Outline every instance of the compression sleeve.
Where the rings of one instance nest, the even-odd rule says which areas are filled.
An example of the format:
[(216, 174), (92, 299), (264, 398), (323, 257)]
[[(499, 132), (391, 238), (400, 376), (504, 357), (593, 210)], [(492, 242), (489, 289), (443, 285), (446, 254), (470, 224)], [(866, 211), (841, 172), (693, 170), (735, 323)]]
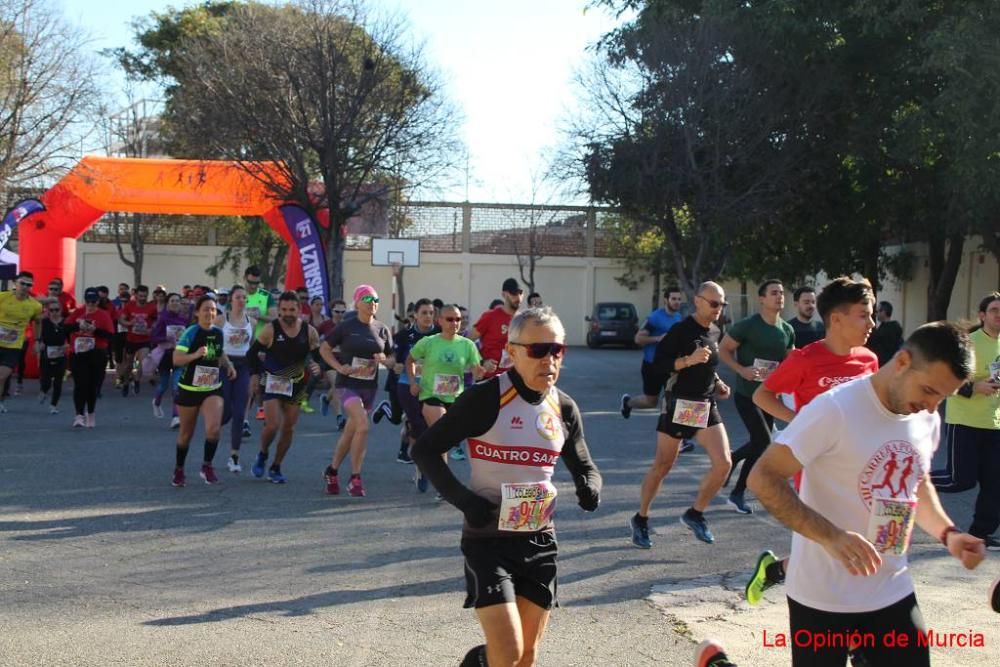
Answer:
[(575, 484), (579, 487), (581, 478), (599, 494), (602, 487), (602, 477), (591, 457), (584, 436), (582, 420), (578, 407), (572, 399), (560, 390), (558, 393), (562, 419), (566, 429), (566, 439), (561, 453), (561, 457), (572, 476)]

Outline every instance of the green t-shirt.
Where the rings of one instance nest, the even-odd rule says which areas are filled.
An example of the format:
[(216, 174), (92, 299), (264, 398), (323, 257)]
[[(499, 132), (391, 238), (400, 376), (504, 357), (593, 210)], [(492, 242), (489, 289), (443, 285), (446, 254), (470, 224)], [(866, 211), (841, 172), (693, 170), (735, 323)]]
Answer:
[[(958, 395), (948, 396), (946, 404), (946, 423), (962, 425), (981, 429), (1000, 430), (1000, 398), (996, 395), (986, 395), (975, 393), (969, 398)], [(973, 382), (977, 382), (1000, 374), (1000, 339), (990, 337), (984, 330), (980, 329), (969, 335), (974, 347), (975, 359)]]
[[(795, 334), (791, 326), (779, 317), (774, 325), (767, 323), (758, 313), (731, 325), (726, 334), (739, 343), (736, 353), (736, 359), (741, 365), (749, 367), (758, 367), (762, 369), (760, 376), (762, 382), (772, 372), (794, 346)], [(761, 381), (749, 381), (737, 376), (735, 388), (736, 392), (747, 397), (751, 397)]]
[(251, 295), (248, 292), (246, 309), (247, 313), (252, 317), (256, 318), (256, 322), (254, 336), (258, 336), (263, 328), (269, 323), (268, 314), (269, 310), (272, 306), (276, 305), (271, 294), (265, 290), (259, 290)]
[(464, 390), (464, 373), (473, 366), (481, 363), (481, 356), (475, 345), (470, 339), (457, 335), (450, 341), (444, 339), (440, 333), (420, 339), (409, 353), (414, 359), (422, 364), (419, 399), (424, 400), (432, 397), (451, 404)]

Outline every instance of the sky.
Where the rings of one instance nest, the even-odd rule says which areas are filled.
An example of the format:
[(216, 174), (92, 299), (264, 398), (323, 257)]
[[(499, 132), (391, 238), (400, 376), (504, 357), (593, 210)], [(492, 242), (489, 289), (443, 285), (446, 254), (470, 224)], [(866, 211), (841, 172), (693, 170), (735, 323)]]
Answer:
[[(601, 9), (585, 10), (589, 0), (369, 0), (373, 9), (400, 14), (407, 19), (413, 38), (424, 45), (428, 64), (440, 73), (448, 98), (457, 106), (464, 121), (460, 132), (468, 150), (469, 178), (459, 177), (462, 184), (438, 195), (444, 199), (483, 202), (554, 203), (548, 188), (537, 186), (549, 158), (560, 142), (559, 122), (575, 109), (573, 75), (589, 58), (586, 48), (615, 25), (614, 19)], [(60, 0), (69, 18), (91, 33), (95, 50), (131, 44), (133, 20), (153, 12), (196, 4), (188, 0)], [(112, 75), (110, 86), (118, 86), (121, 82)], [(563, 194), (558, 203), (568, 203)]]

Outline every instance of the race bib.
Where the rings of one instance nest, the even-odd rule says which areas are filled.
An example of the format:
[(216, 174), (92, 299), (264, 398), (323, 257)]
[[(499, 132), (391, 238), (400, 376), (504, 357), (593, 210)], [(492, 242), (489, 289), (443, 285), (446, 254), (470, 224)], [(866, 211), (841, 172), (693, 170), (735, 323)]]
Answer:
[(457, 396), (463, 385), (462, 377), (458, 375), (444, 374), (435, 374), (433, 386), (433, 394), (441, 396)]
[(220, 373), (218, 367), (196, 365), (192, 383), (196, 387), (212, 387), (219, 384)]
[(368, 359), (353, 357), (351, 367), (355, 369), (360, 369), (352, 374), (351, 377), (364, 380), (372, 380), (376, 378), (378, 367), (378, 362), (373, 359)]
[(166, 333), (168, 340), (176, 343), (179, 338), (185, 329), (184, 325), (166, 325)]
[(255, 319), (259, 319), (261, 315), (260, 307), (246, 307), (246, 312), (250, 317)]
[(226, 340), (227, 346), (234, 348), (241, 348), (249, 344), (250, 336), (249, 332), (245, 329), (239, 329), (237, 330), (233, 330), (227, 335)]
[(281, 395), (291, 397), (293, 390), (293, 383), (291, 379), (274, 375), (267, 372), (265, 383), (265, 393), (270, 394)]
[(16, 329), (12, 329), (0, 326), (0, 342), (5, 343), (16, 343), (20, 335)]
[(64, 346), (46, 346), (46, 357), (50, 359), (56, 359), (65, 357), (65, 350)]
[(119, 322), (118, 324), (117, 322), (116, 329), (117, 333), (125, 333), (127, 332), (127, 328)]
[(763, 381), (778, 367), (780, 362), (756, 358), (754, 359), (753, 368), (755, 369), (758, 380)]
[(917, 500), (886, 498), (876, 496), (872, 498), (871, 510), (866, 537), (880, 553), (895, 555), (902, 555), (907, 552), (915, 519), (917, 507)]
[(138, 335), (147, 335), (149, 332), (149, 327), (145, 315), (135, 315), (133, 320), (132, 333)]
[(498, 521), (498, 529), (502, 531), (519, 531), (530, 532), (537, 531), (548, 525), (554, 512), (557, 490), (550, 481), (531, 483), (506, 483), (501, 485), (501, 502)]
[(1000, 382), (1000, 361), (995, 361), (990, 363), (989, 370), (989, 377), (993, 383)]
[(74, 342), (74, 352), (79, 354), (88, 352), (94, 349), (96, 341), (93, 337), (83, 336), (78, 336)]
[(685, 426), (701, 428), (705, 428), (708, 424), (709, 414), (711, 404), (710, 401), (694, 401), (682, 399), (676, 399), (674, 411), (672, 417), (673, 423)]

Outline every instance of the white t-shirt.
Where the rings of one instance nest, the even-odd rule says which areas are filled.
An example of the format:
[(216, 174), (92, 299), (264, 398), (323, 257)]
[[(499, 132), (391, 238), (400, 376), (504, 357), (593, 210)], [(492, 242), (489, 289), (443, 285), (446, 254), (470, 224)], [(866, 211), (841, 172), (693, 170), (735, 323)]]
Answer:
[[(802, 605), (830, 612), (862, 612), (882, 609), (914, 592), (905, 552), (914, 525), (918, 483), (930, 469), (931, 460), (938, 443), (940, 424), (938, 414), (924, 411), (905, 416), (892, 413), (878, 400), (870, 376), (853, 380), (825, 392), (803, 408), (776, 441), (789, 446), (804, 469), (800, 493), (800, 500), (840, 528), (866, 536), (881, 552), (882, 564), (875, 576), (852, 576), (840, 562), (833, 559), (819, 544), (794, 533), (786, 583), (787, 595)], [(901, 517), (894, 523), (884, 515)], [(873, 505), (879, 510), (873, 520)], [(909, 531), (901, 526), (908, 521)], [(893, 548), (905, 553), (894, 554)]]

